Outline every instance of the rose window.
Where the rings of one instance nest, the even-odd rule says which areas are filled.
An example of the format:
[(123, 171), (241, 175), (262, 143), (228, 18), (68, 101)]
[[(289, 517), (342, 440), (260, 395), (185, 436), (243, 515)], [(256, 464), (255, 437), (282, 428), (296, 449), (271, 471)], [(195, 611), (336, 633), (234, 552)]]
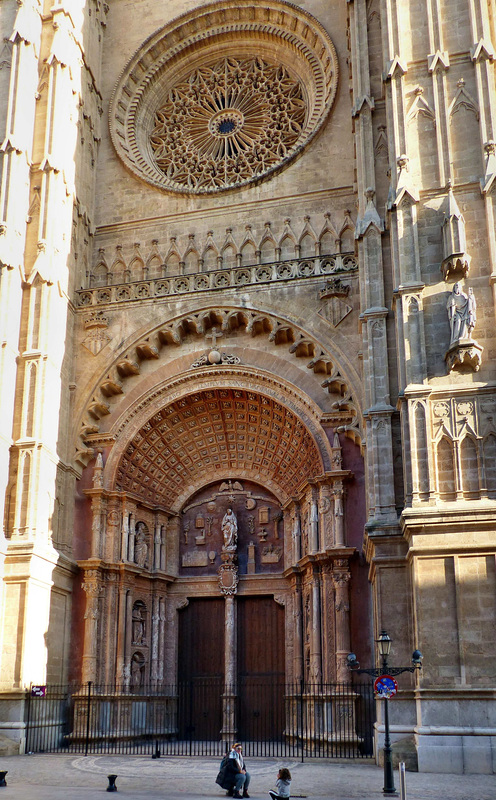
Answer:
[(238, 188), (267, 178), (289, 165), (322, 128), (336, 96), (338, 65), (334, 47), (326, 31), (314, 17), (284, 0), (256, 0), (231, 6), (222, 0), (215, 0), (172, 21), (147, 39), (124, 69), (115, 88), (110, 109), (110, 131), (117, 154), (135, 176), (161, 189), (183, 193), (211, 193)]
[(155, 114), (155, 126), (150, 136), (156, 163), (168, 179), (189, 189), (204, 190), (232, 187), (263, 174), (289, 156), (297, 143), (305, 122), (306, 108), (302, 86), (283, 66), (272, 65), (259, 58), (240, 60), (227, 58), (194, 71), (185, 80), (171, 88), (165, 103)]

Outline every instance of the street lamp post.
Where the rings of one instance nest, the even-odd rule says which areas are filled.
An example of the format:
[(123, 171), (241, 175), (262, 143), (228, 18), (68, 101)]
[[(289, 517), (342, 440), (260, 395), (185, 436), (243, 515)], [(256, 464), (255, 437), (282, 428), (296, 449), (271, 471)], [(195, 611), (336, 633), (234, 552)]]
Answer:
[[(405, 672), (413, 673), (422, 667), (422, 655), (419, 650), (415, 650), (412, 655), (412, 666), (404, 667), (389, 667), (388, 660), (392, 641), (387, 632), (383, 629), (379, 637), (376, 641), (381, 659), (381, 666), (374, 668), (361, 668), (355, 654), (351, 652), (347, 657), (347, 664), (350, 669), (360, 674), (364, 673), (377, 678), (383, 675), (390, 676), (395, 676)], [(387, 693), (382, 695), (384, 700), (384, 719), (385, 735), (383, 752), (384, 756), (384, 782), (383, 793), (387, 795), (396, 794), (396, 789), (394, 785), (394, 780), (391, 743), (389, 725), (389, 697)]]

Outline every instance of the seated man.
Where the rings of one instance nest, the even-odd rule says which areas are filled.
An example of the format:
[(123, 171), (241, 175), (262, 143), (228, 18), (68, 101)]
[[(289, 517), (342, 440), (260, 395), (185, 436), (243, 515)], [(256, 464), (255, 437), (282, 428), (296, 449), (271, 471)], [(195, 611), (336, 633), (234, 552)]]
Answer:
[(235, 743), (227, 758), (222, 760), (221, 769), (217, 777), (216, 782), (227, 790), (227, 794), (235, 798), (249, 798), (248, 789), (250, 781), (250, 775), (247, 771), (243, 760), (241, 744)]

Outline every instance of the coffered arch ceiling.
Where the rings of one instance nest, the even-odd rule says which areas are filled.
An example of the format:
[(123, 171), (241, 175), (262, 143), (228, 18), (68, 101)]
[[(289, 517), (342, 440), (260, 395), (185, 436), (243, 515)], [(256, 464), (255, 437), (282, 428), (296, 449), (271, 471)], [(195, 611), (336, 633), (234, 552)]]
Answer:
[(174, 509), (189, 495), (201, 487), (217, 479), (227, 477), (247, 479), (268, 486), (282, 501), (294, 495), (305, 481), (322, 474), (324, 470), (323, 460), (318, 447), (308, 428), (295, 413), (282, 402), (255, 391), (227, 387), (206, 389), (189, 394), (157, 410), (132, 437), (119, 459), (115, 477), (115, 489), (128, 492), (147, 503), (160, 505)]
[[(226, 339), (230, 333), (235, 334), (239, 346), (247, 336), (245, 346), (255, 351), (262, 344), (262, 351), (267, 353), (267, 344), (280, 361), (281, 377), (288, 372), (288, 358), (300, 366), (305, 366), (305, 380), (315, 381), (315, 394), (321, 393), (328, 411), (333, 417), (333, 424), (346, 430), (346, 434), (358, 444), (362, 442), (359, 407), (349, 376), (349, 361), (344, 353), (339, 353), (339, 359), (307, 332), (290, 320), (265, 312), (228, 307), (218, 307), (193, 312), (169, 321), (143, 336), (134, 338), (115, 357), (114, 361), (97, 379), (93, 389), (86, 396), (77, 429), (76, 462), (84, 467), (92, 457), (94, 444), (101, 432), (110, 431), (117, 415), (126, 414), (121, 402), (136, 378), (150, 363), (158, 374), (161, 364), (168, 366), (182, 348), (194, 339), (200, 344), (203, 337), (203, 350), (208, 352), (209, 336), (214, 328), (224, 333)], [(204, 374), (204, 368), (192, 369), (192, 357), (187, 366), (183, 363), (180, 369), (192, 380)], [(226, 375), (226, 366), (220, 365), (217, 372)], [(301, 385), (303, 379), (296, 377), (297, 386)], [(348, 366), (345, 373), (342, 364)], [(321, 407), (320, 416), (325, 412)]]

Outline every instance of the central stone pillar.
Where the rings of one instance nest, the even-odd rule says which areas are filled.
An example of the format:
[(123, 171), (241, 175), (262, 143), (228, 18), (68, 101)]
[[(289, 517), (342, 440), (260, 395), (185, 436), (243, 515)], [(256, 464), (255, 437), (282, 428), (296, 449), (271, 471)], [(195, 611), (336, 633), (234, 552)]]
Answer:
[(236, 679), (237, 673), (236, 646), (236, 604), (234, 596), (230, 595), (225, 597), (225, 684), (223, 698), (223, 715), (222, 738), (224, 742), (232, 742), (236, 737), (236, 715), (235, 715), (237, 692), (237, 683)]
[(226, 743), (231, 742), (236, 738), (237, 663), (236, 618), (236, 608), (235, 597), (238, 585), (237, 548), (237, 519), (232, 509), (228, 509), (222, 523), (224, 542), (221, 554), (222, 563), (219, 569), (219, 588), (225, 599), (224, 676), (222, 741)]

